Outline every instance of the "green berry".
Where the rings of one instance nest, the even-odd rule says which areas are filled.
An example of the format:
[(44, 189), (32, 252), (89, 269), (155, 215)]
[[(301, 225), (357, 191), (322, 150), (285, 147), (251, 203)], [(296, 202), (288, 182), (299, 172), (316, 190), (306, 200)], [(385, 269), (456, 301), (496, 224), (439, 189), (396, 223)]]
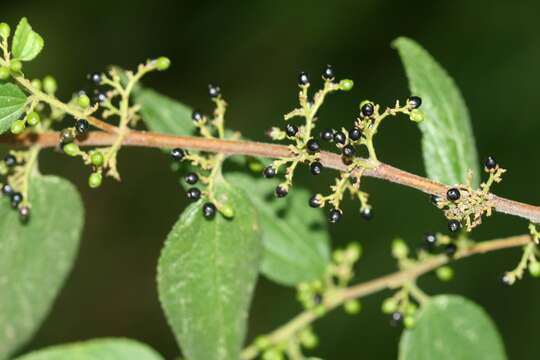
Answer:
[(411, 316), (416, 314), (417, 309), (417, 305), (413, 303), (408, 303), (406, 308), (405, 310), (405, 314)]
[(326, 309), (324, 305), (320, 304), (314, 310), (316, 316), (321, 317), (325, 315), (326, 313)]
[(0, 162), (0, 176), (6, 176), (8, 174), (9, 170), (8, 166), (6, 165), (5, 161), (1, 161), (3, 162)]
[(13, 72), (17, 73), (21, 71), (23, 66), (22, 62), (18, 60), (12, 60), (10, 64), (10, 70)]
[(418, 123), (423, 121), (424, 119), (424, 114), (421, 110), (415, 109), (413, 109), (410, 113), (410, 120)]
[(158, 71), (162, 71), (167, 70), (170, 66), (170, 59), (166, 57), (161, 57), (156, 60), (156, 69), (157, 67)]
[(24, 130), (26, 126), (25, 121), (23, 120), (15, 120), (11, 125), (11, 132), (16, 135), (22, 133)]
[(529, 264), (529, 272), (531, 276), (536, 277), (540, 277), (540, 262), (533, 262)]
[(77, 156), (79, 152), (79, 148), (77, 144), (73, 143), (69, 143), (65, 145), (64, 144), (63, 151), (69, 156), (73, 156), (71, 157)]
[(81, 108), (87, 108), (90, 104), (90, 98), (85, 94), (81, 94), (78, 98), (77, 100), (78, 104)]
[(436, 271), (436, 275), (439, 280), (447, 282), (448, 281), (452, 280), (454, 273), (453, 269), (451, 267), (447, 266), (441, 266), (443, 267), (439, 267)]
[(353, 89), (354, 84), (353, 80), (349, 79), (344, 79), (339, 82), (339, 86), (340, 90), (345, 91), (349, 91)]
[(383, 301), (382, 306), (381, 308), (383, 313), (388, 314), (390, 314), (396, 311), (397, 309), (397, 303), (395, 299), (393, 298), (388, 298)]
[(10, 69), (4, 66), (3, 66), (1, 67), (0, 68), (0, 80), (7, 80), (10, 76)]
[(354, 242), (349, 244), (346, 250), (346, 255), (350, 262), (356, 262), (362, 255), (362, 246), (358, 243)]
[(102, 165), (104, 161), (104, 157), (102, 153), (99, 151), (94, 151), (91, 155), (91, 162), (93, 165), (98, 167)]
[(285, 360), (281, 351), (277, 349), (272, 349), (265, 351), (262, 355), (262, 360)]
[(35, 111), (28, 114), (26, 120), (29, 126), (36, 126), (40, 121), (40, 115), (36, 112)]
[(56, 81), (53, 77), (48, 75), (43, 80), (43, 88), (45, 92), (49, 94), (53, 94), (55, 93), (57, 89), (57, 85)]
[(221, 205), (219, 209), (220, 212), (224, 217), (229, 218), (233, 218), (235, 213), (234, 209), (231, 206), (227, 205)]
[(351, 301), (347, 301), (344, 306), (345, 312), (351, 315), (353, 315), (358, 314), (361, 310), (361, 303), (357, 300), (349, 300)]
[(9, 25), (7, 23), (3, 22), (1, 23), (0, 24), (0, 37), (4, 38), (2, 39), (7, 39), (10, 35), (11, 30)]
[(395, 258), (400, 259), (406, 258), (408, 254), (409, 250), (407, 245), (406, 244), (403, 239), (397, 238), (399, 239), (394, 239), (392, 243), (392, 254)]
[(263, 350), (267, 348), (271, 345), (270, 341), (267, 336), (259, 336), (255, 339), (254, 343), (257, 348), (261, 350)]
[(101, 173), (93, 173), (89, 176), (88, 183), (89, 187), (92, 188), (97, 188), (101, 185), (102, 181), (102, 177)]
[(299, 338), (301, 345), (307, 349), (311, 349), (315, 348), (318, 344), (318, 339), (317, 335), (313, 333), (314, 332), (310, 329), (308, 328), (303, 330), (300, 334)]
[(409, 316), (405, 316), (403, 320), (403, 325), (408, 329), (413, 328), (416, 323), (415, 317), (413, 316), (407, 315)]
[(41, 90), (42, 86), (42, 84), (41, 80), (37, 79), (35, 79), (31, 81), (32, 87), (36, 89), (37, 90)]

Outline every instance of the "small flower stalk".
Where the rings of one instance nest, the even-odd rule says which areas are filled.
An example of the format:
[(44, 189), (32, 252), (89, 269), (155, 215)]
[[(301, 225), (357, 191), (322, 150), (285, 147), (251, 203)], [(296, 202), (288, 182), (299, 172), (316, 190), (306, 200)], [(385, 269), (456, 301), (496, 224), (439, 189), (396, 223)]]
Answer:
[(538, 258), (540, 254), (538, 246), (540, 243), (540, 234), (537, 230), (535, 225), (531, 224), (529, 226), (529, 230), (531, 237), (531, 242), (523, 247), (523, 251), (522, 256), (517, 266), (512, 270), (505, 273), (502, 278), (503, 284), (512, 285), (518, 280), (522, 279), (525, 274), (525, 271), (528, 269), (530, 275), (534, 277), (540, 277), (540, 262)]

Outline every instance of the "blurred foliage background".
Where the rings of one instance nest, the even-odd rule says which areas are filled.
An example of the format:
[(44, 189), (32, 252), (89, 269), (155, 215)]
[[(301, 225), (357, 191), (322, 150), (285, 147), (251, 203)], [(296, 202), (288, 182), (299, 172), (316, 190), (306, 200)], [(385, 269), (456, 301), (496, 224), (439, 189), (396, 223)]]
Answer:
[[(469, 105), (480, 156), (494, 155), (509, 171), (503, 183), (494, 188), (497, 194), (532, 203), (540, 203), (538, 188), (540, 170), (532, 155), (537, 151), (540, 123), (537, 116), (540, 43), (537, 25), (540, 12), (539, 1), (335, 1), (289, 1), (277, 0), (213, 2), (207, 1), (18, 1), (2, 2), (2, 20), (14, 24), (25, 15), (46, 40), (45, 50), (38, 60), (26, 67), (28, 76), (39, 77), (50, 73), (58, 78), (63, 99), (84, 86), (86, 73), (104, 70), (110, 63), (132, 68), (147, 58), (166, 55), (174, 61), (170, 71), (152, 76), (145, 83), (192, 106), (211, 110), (205, 87), (210, 82), (219, 83), (230, 106), (227, 124), (254, 139), (264, 139), (264, 129), (281, 122), (282, 114), (292, 108), (296, 100), (296, 76), (301, 69), (317, 76), (326, 62), (334, 65), (339, 77), (350, 77), (356, 82), (352, 92), (332, 96), (320, 113), (323, 126), (349, 126), (355, 117), (359, 100), (368, 98), (388, 104), (408, 96), (407, 83), (396, 52), (390, 48), (390, 42), (399, 35), (410, 36), (426, 47), (457, 81)], [(155, 266), (163, 240), (187, 202), (175, 176), (169, 171), (169, 160), (159, 150), (123, 149), (120, 158), (121, 184), (108, 180), (99, 192), (86, 187), (87, 169), (75, 160), (50, 151), (42, 157), (42, 171), (64, 175), (79, 186), (86, 204), (86, 225), (78, 262), (46, 323), (24, 351), (53, 344), (105, 336), (125, 336), (147, 342), (170, 359), (179, 353), (158, 303), (155, 286)], [(510, 359), (534, 359), (540, 351), (540, 343), (526, 340), (540, 335), (534, 324), (540, 321), (537, 299), (540, 283), (527, 278), (509, 289), (499, 282), (500, 274), (516, 265), (520, 252), (516, 250), (472, 258), (455, 264), (456, 280), (444, 285), (428, 274), (419, 283), (429, 293), (461, 293), (482, 305), (491, 315), (502, 333)], [(403, 236), (411, 246), (420, 246), (425, 231), (446, 231), (444, 217), (417, 191), (370, 179), (363, 184), (370, 193), (377, 217), (370, 223), (358, 222), (357, 204), (350, 204), (341, 223), (331, 228), (334, 246), (357, 240), (363, 244), (366, 256), (359, 262), (357, 282), (396, 270), (389, 251), (392, 237)], [(396, 359), (400, 329), (391, 328), (379, 309), (382, 299), (391, 293), (387, 292), (365, 298), (360, 316), (348, 317), (339, 309), (315, 324), (322, 343), (315, 353), (326, 359)], [(261, 278), (251, 312), (250, 337), (275, 328), (300, 310), (293, 291)], [(378, 155), (383, 161), (423, 175), (419, 130), (406, 120), (387, 122), (378, 140)], [(471, 235), (479, 240), (527, 232), (525, 220), (495, 215)], [(334, 173), (311, 180), (306, 171), (301, 181), (315, 191), (326, 189)]]

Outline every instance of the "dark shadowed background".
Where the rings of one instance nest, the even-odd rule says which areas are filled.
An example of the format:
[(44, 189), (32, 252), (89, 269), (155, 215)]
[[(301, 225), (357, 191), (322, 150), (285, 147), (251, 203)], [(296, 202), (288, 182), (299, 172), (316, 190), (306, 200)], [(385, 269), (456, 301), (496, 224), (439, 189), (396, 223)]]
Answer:
[[(17, 1), (2, 2), (1, 19), (14, 25), (24, 15), (46, 40), (45, 52), (25, 70), (31, 78), (52, 73), (58, 80), (63, 99), (84, 85), (87, 72), (104, 70), (111, 63), (130, 68), (150, 57), (168, 55), (173, 63), (169, 71), (150, 76), (145, 83), (190, 105), (210, 110), (205, 87), (210, 81), (220, 84), (230, 107), (226, 123), (254, 139), (264, 139), (264, 130), (280, 122), (283, 114), (295, 104), (297, 72), (304, 70), (317, 75), (325, 63), (333, 64), (339, 77), (354, 78), (355, 87), (352, 92), (332, 96), (321, 112), (321, 122), (332, 128), (352, 123), (359, 100), (368, 97), (386, 105), (408, 96), (407, 83), (397, 54), (389, 44), (398, 35), (410, 36), (426, 47), (455, 78), (469, 105), (480, 156), (494, 155), (508, 171), (504, 182), (494, 188), (497, 194), (532, 203), (540, 203), (540, 169), (533, 154), (538, 150), (539, 117), (536, 111), (538, 107), (540, 71), (539, 1), (295, 1), (269, 0), (236, 2), (184, 1)], [(186, 204), (185, 195), (169, 169), (169, 160), (159, 150), (123, 149), (119, 160), (123, 183), (108, 180), (98, 192), (86, 187), (87, 169), (78, 161), (50, 152), (42, 156), (42, 171), (58, 173), (75, 182), (83, 194), (87, 211), (83, 242), (75, 268), (48, 319), (25, 351), (53, 344), (105, 336), (126, 336), (146, 342), (171, 359), (179, 352), (160, 309), (155, 288), (155, 266), (164, 238)], [(518, 249), (469, 259), (455, 264), (456, 280), (442, 285), (430, 274), (419, 282), (428, 293), (460, 293), (478, 302), (490, 313), (502, 333), (510, 359), (537, 359), (540, 348), (538, 337), (540, 282), (527, 278), (509, 289), (501, 284), (499, 275), (515, 266), (520, 256)], [(334, 246), (355, 240), (363, 243), (365, 255), (359, 264), (357, 282), (396, 270), (389, 251), (392, 237), (403, 236), (412, 247), (420, 244), (425, 231), (446, 231), (443, 216), (417, 191), (370, 179), (363, 182), (375, 207), (376, 217), (371, 223), (357, 222), (357, 204), (350, 204), (341, 223), (331, 228)], [(322, 343), (315, 353), (325, 359), (396, 359), (400, 330), (389, 327), (387, 318), (379, 312), (381, 300), (391, 293), (387, 292), (364, 298), (362, 314), (350, 318), (337, 309), (315, 325)], [(408, 121), (388, 121), (378, 139), (378, 153), (381, 160), (419, 174), (424, 174), (418, 129)], [(271, 330), (299, 311), (293, 291), (260, 279), (251, 313), (250, 336)], [(527, 221), (496, 214), (472, 234), (478, 240), (527, 232)], [(314, 190), (327, 188), (333, 174), (313, 180), (304, 175), (302, 181)]]

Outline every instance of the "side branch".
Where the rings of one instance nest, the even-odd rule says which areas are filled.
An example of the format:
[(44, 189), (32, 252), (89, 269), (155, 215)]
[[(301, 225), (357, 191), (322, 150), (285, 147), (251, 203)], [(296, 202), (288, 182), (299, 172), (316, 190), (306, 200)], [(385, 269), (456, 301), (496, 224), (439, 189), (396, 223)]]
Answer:
[[(246, 155), (273, 158), (285, 158), (290, 156), (288, 146), (249, 141), (210, 139), (188, 136), (179, 136), (140, 131), (131, 131), (125, 136), (123, 145), (159, 148), (171, 148), (178, 147), (186, 149), (216, 152), (232, 155)], [(435, 194), (444, 196), (448, 188), (446, 185), (407, 172), (383, 163), (373, 163), (373, 168), (363, 170), (363, 175), (381, 179), (416, 189), (428, 194)], [(540, 207), (519, 202), (492, 195), (492, 199), (495, 209), (499, 212), (524, 218), (534, 223), (540, 223)], [(30, 134), (16, 137), (11, 135), (0, 135), (0, 143), (8, 144), (16, 146), (27, 146), (38, 143), (43, 147), (56, 147), (59, 142), (59, 134), (55, 132), (47, 132), (39, 134)], [(89, 133), (86, 138), (78, 142), (80, 146), (104, 146), (112, 144), (117, 137), (113, 130), (111, 133), (97, 131)], [(326, 167), (341, 171), (348, 170), (338, 154), (322, 151), (320, 155), (322, 164)]]

